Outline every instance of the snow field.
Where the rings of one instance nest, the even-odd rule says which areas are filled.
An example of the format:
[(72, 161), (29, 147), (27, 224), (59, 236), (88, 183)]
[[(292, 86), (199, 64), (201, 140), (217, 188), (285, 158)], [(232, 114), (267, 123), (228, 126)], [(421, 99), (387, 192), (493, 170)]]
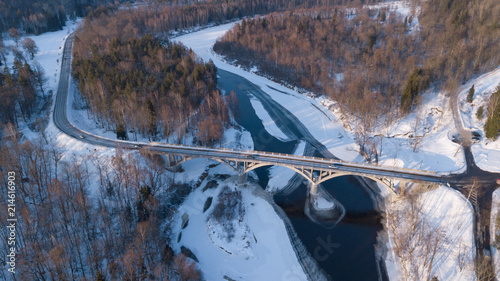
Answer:
[[(472, 208), (468, 202), (461, 194), (454, 190), (444, 186), (440, 186), (439, 188), (420, 194), (421, 206), (419, 211), (420, 217), (420, 221), (427, 223), (432, 233), (441, 233), (442, 237), (439, 242), (437, 251), (433, 261), (431, 276), (436, 276), (440, 280), (475, 280), (474, 262), (475, 250), (473, 228), (473, 213)], [(395, 253), (394, 234), (389, 230), (389, 240), (386, 246), (392, 251), (386, 258), (386, 264), (389, 274), (390, 280), (403, 280), (404, 276), (401, 263), (405, 263), (407, 267), (411, 267), (408, 261), (400, 261)], [(402, 202), (395, 201), (390, 208), (403, 208)], [(415, 263), (420, 265), (424, 263), (423, 256), (417, 256), (417, 262)], [(415, 251), (420, 251), (424, 245), (416, 245)], [(389, 225), (387, 229), (391, 229)]]
[[(500, 67), (492, 71), (469, 81), (460, 88), (460, 92), (458, 98), (460, 114), (461, 119), (465, 128), (474, 131), (480, 132), (482, 137), (480, 142), (473, 144), (471, 148), (473, 153), (476, 164), (482, 169), (493, 172), (500, 172), (500, 136), (495, 140), (491, 140), (485, 139), (484, 126), (486, 119), (487, 108), (490, 96), (500, 84)], [(472, 103), (467, 102), (468, 91), (474, 84), (475, 92)], [(482, 119), (478, 119), (476, 115), (477, 111), (483, 105), (484, 113)]]
[[(231, 169), (221, 164), (208, 171), (209, 175), (197, 189), (193, 191), (179, 209), (177, 219), (174, 224), (174, 237), (182, 232), (181, 241), (174, 246), (178, 252), (181, 246), (185, 246), (193, 252), (200, 261), (199, 265), (206, 280), (224, 280), (225, 275), (233, 280), (307, 280), (289, 240), (284, 224), (268, 202), (262, 198), (254, 194), (254, 190), (261, 187), (251, 183), (242, 184)], [(229, 243), (224, 235), (224, 230), (209, 219), (211, 213), (217, 203), (217, 195), (225, 185), (242, 192), (242, 203), (245, 210), (243, 220), (231, 222), (236, 226), (234, 236)], [(219, 185), (215, 188), (210, 188), (203, 191), (203, 187), (218, 173), (234, 175), (226, 180), (218, 180)], [(191, 174), (200, 174), (191, 172), (196, 162), (208, 161), (200, 159), (185, 163), (183, 167)], [(181, 229), (182, 220), (179, 218), (185, 213), (189, 215), (189, 223), (185, 229)], [(211, 207), (203, 214), (203, 208), (208, 197), (213, 197)]]
[(497, 277), (500, 270), (500, 252), (495, 248), (494, 244), (495, 238), (497, 233), (500, 233), (500, 229), (496, 229), (496, 222), (499, 218), (498, 217), (500, 209), (500, 189), (498, 189), (493, 192), (492, 199), (491, 217), (490, 224), (490, 235), (491, 251), (491, 255), (493, 259), (494, 270), (497, 274)]
[(255, 111), (259, 119), (261, 120), (264, 127), (268, 133), (281, 141), (285, 142), (290, 140), (286, 134), (278, 127), (269, 114), (265, 109), (261, 102), (256, 98), (252, 96), (250, 96), (250, 100), (251, 104)]

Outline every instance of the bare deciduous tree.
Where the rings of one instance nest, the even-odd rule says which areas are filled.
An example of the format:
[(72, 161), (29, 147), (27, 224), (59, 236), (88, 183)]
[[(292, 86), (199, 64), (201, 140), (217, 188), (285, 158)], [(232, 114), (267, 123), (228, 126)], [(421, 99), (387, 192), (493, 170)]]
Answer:
[(20, 35), (19, 30), (16, 28), (13, 27), (9, 29), (9, 36), (13, 39), (16, 44), (17, 47), (19, 41)]
[(24, 49), (27, 55), (29, 55), (32, 60), (37, 52), (38, 54), (38, 48), (34, 40), (30, 38), (24, 38), (21, 43), (22, 48)]
[(41, 64), (36, 61), (32, 63), (33, 73), (33, 77), (35, 81), (43, 95), (45, 95), (44, 91), (46, 83), (48, 82), (48, 78), (45, 75), (45, 71), (41, 65)]

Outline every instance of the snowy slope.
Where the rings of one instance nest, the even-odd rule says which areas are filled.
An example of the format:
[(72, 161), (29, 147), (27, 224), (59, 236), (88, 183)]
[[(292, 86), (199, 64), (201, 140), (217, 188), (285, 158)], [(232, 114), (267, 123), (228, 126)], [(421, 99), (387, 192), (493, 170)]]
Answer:
[(452, 112), (449, 106), (449, 98), (443, 93), (428, 92), (422, 95), (421, 99), (421, 103), (412, 113), (400, 120), (388, 126), (380, 125), (374, 134), (381, 154), (379, 158), (382, 165), (402, 167), (435, 171), (443, 173), (453, 172), (457, 173), (465, 171), (465, 158), (460, 145), (452, 142), (451, 136), (454, 134), (454, 126)]
[[(232, 174), (229, 168), (220, 165), (208, 171), (210, 174), (200, 187), (193, 192), (179, 209), (179, 216), (174, 227), (174, 236), (178, 237), (181, 232), (181, 239), (176, 246), (178, 251), (183, 245), (193, 252), (199, 261), (199, 265), (206, 280), (307, 280), (289, 240), (284, 224), (268, 202), (254, 193), (254, 189), (260, 189), (260, 186), (250, 183), (241, 184), (236, 176), (223, 181), (219, 181), (219, 187), (202, 190), (207, 181), (212, 179), (211, 175), (218, 173)], [(242, 192), (242, 200), (245, 211), (242, 221), (232, 222), (238, 226), (235, 230), (235, 235), (230, 242), (222, 235), (220, 227), (214, 226), (209, 217), (217, 202), (217, 196), (223, 186), (235, 187)], [(214, 197), (210, 208), (204, 213), (203, 208), (208, 197)], [(186, 213), (189, 217), (188, 225), (183, 230), (181, 216)], [(224, 279), (225, 275), (232, 279)]]
[[(475, 280), (475, 273), (473, 263), (474, 258), (473, 213), (472, 208), (462, 195), (456, 191), (444, 186), (442, 186), (434, 190), (426, 192), (421, 194), (421, 198), (420, 221), (428, 224), (432, 233), (441, 233), (442, 235), (439, 242), (437, 251), (433, 261), (431, 276), (436, 276), (440, 280)], [(405, 275), (400, 260), (395, 254), (394, 250), (395, 248), (393, 240), (394, 233), (389, 231), (390, 240), (387, 246), (391, 250), (390, 254), (386, 257), (386, 264), (389, 274), (390, 280), (405, 280)], [(413, 263), (407, 260), (403, 262), (407, 268), (411, 268), (414, 264), (422, 265), (424, 256), (417, 255)], [(423, 249), (425, 243), (416, 245), (412, 250), (417, 253)], [(401, 208), (400, 202), (392, 203), (391, 208)], [(405, 216), (410, 217), (409, 210), (405, 210)], [(397, 228), (400, 232), (400, 228), (405, 226), (401, 226)], [(387, 229), (392, 229), (389, 225)], [(418, 227), (416, 231), (421, 231)]]
[(497, 221), (500, 209), (500, 189), (498, 189), (493, 193), (492, 200), (491, 216), (490, 225), (490, 234), (491, 252), (493, 259), (493, 264), (495, 268), (495, 273), (496, 271), (497, 275), (500, 273), (500, 252), (495, 248), (493, 244), (497, 233), (500, 233), (500, 229), (496, 229), (496, 221)]
[[(412, 13), (412, 9), (410, 1), (385, 1), (387, 2), (382, 2), (372, 5), (365, 5), (364, 7), (368, 9), (386, 9), (397, 14), (399, 17), (408, 19), (410, 31), (418, 31), (419, 25), (418, 16), (417, 16), (420, 11), (420, 7), (416, 7), (414, 13), (414, 17)], [(411, 18), (411, 23), (410, 21)]]
[[(483, 128), (486, 120), (486, 114), (488, 102), (491, 95), (500, 84), (500, 67), (492, 71), (469, 81), (460, 88), (460, 92), (458, 98), (461, 119), (464, 125), (464, 128), (479, 132), (484, 136), (484, 132)], [(472, 150), (476, 163), (481, 169), (494, 172), (500, 172), (500, 137), (495, 140), (489, 140), (482, 138), (480, 142), (472, 145)], [(468, 91), (474, 84), (475, 92), (472, 103), (467, 102)], [(483, 106), (485, 112), (482, 119), (478, 119), (476, 115), (478, 108)]]
[[(49, 90), (56, 91), (59, 77), (58, 73), (59, 73), (61, 64), (62, 50), (66, 37), (75, 30), (77, 26), (81, 21), (81, 18), (75, 22), (69, 20), (63, 29), (59, 31), (44, 33), (40, 35), (34, 36), (29, 35), (21, 37), (19, 41), (21, 41), (25, 38), (30, 38), (34, 40), (39, 51), (35, 56), (33, 60), (28, 59), (28, 63), (31, 64), (36, 61), (41, 64), (45, 71), (48, 79), (46, 94)], [(15, 47), (15, 43), (11, 38), (4, 41), (5, 46), (9, 49)], [(7, 64), (10, 68), (14, 60), (13, 52), (9, 52), (7, 56)], [(18, 49), (22, 51), (21, 44), (19, 43)]]

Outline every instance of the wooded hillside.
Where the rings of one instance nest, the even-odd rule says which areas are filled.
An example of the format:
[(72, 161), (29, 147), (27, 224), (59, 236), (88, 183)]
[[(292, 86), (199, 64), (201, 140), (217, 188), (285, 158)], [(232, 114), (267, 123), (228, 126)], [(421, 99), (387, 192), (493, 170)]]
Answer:
[(339, 2), (353, 2), (347, 1), (330, 0), (321, 2), (306, 0), (292, 2), (281, 0), (256, 0), (218, 1), (212, 0), (183, 5), (176, 3), (167, 4), (154, 2), (130, 8), (101, 7), (90, 12), (84, 22), (84, 27), (76, 34), (74, 48), (75, 59), (73, 63), (74, 76), (79, 83), (79, 89), (95, 118), (108, 128), (117, 132), (117, 137), (125, 139), (129, 137), (127, 132), (132, 132), (135, 140), (138, 134), (148, 136), (150, 140), (175, 135), (180, 142), (188, 129), (194, 130), (198, 141), (205, 144), (215, 142), (221, 138), (223, 129), (229, 123), (229, 114), (223, 98), (216, 90), (216, 71), (213, 63), (204, 64), (196, 59), (195, 55), (181, 46), (169, 42), (167, 37), (174, 30), (237, 18), (246, 15), (297, 7), (306, 7), (318, 5), (329, 6)]
[(0, 31), (5, 32), (12, 28), (21, 30), (30, 34), (39, 34), (50, 31), (60, 30), (65, 24), (68, 16), (72, 18), (84, 16), (93, 9), (100, 5), (103, 5), (113, 1), (105, 0), (46, 0), (42, 1), (36, 0), (0, 0)]
[[(430, 86), (453, 91), (462, 83), (474, 76), (497, 67), (500, 63), (500, 2), (492, 0), (480, 1), (451, 0), (423, 1), (413, 0), (412, 5), (414, 11), (421, 11), (411, 16), (403, 17), (384, 9), (359, 9), (353, 14), (353, 9), (297, 10), (287, 13), (278, 13), (245, 21), (237, 25), (219, 41), (213, 49), (238, 63), (249, 66), (258, 66), (263, 73), (306, 89), (331, 96), (341, 104), (342, 109), (363, 119), (381, 120), (377, 117), (389, 112), (408, 113), (418, 101), (418, 95)], [(417, 15), (419, 26), (413, 26)], [(395, 120), (389, 116), (388, 120)]]
[[(195, 55), (179, 44), (168, 42), (162, 43), (148, 34), (140, 38), (119, 39), (115, 38), (100, 48), (95, 44), (87, 51), (80, 39), (76, 40), (73, 67), (73, 74), (78, 83), (80, 91), (95, 118), (107, 127), (116, 129), (118, 138), (128, 139), (128, 131), (148, 137), (153, 141), (159, 136), (168, 137), (175, 132), (180, 139), (194, 119), (194, 125), (201, 118), (198, 114), (211, 113), (199, 110), (202, 100), (214, 98), (216, 107), (212, 122), (217, 124), (219, 131), (229, 122), (227, 108), (223, 99), (216, 89), (216, 68), (212, 62), (205, 64), (196, 59)], [(209, 138), (202, 141), (207, 142), (219, 140)], [(209, 102), (205, 102), (204, 107), (213, 105)]]

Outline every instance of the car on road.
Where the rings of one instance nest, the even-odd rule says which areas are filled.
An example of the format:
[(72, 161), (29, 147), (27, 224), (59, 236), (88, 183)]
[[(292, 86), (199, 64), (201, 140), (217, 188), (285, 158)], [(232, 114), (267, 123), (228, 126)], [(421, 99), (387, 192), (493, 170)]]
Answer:
[(85, 139), (86, 138), (82, 135), (79, 135), (80, 140), (81, 139)]
[(478, 131), (475, 131), (471, 132), (472, 137), (471, 135), (472, 140), (474, 143), (478, 143), (481, 139), (481, 133), (477, 132)]
[(134, 145), (133, 147), (139, 149), (137, 148), (142, 148), (142, 145)]
[(247, 155), (247, 158), (256, 159), (257, 155)]
[(330, 164), (329, 167), (330, 168), (337, 168), (343, 165), (340, 163), (332, 163), (334, 164)]

